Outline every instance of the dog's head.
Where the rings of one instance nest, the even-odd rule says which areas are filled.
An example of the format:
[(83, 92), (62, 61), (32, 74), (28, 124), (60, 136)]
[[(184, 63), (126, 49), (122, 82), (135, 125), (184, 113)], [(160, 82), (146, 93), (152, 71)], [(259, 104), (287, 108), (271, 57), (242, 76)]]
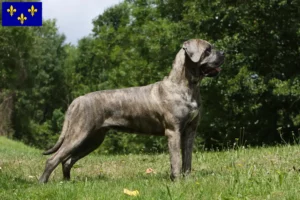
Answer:
[(196, 64), (197, 67), (199, 67), (200, 73), (199, 75), (205, 77), (213, 77), (218, 75), (221, 70), (220, 66), (224, 63), (225, 55), (223, 51), (218, 51), (214, 49), (213, 48), (211, 44), (204, 40), (196, 39), (192, 39), (187, 41), (183, 43), (183, 48), (191, 61)]

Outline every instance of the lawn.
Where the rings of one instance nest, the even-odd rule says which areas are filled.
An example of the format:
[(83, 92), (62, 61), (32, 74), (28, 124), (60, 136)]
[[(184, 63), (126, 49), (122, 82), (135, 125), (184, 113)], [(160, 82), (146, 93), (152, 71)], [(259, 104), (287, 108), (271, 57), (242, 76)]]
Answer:
[[(95, 199), (151, 199), (155, 200), (164, 199), (180, 200), (213, 199), (276, 199), (280, 200), (287, 199), (300, 199), (300, 147), (287, 145), (274, 147), (231, 150), (220, 152), (195, 152), (193, 156), (193, 170), (191, 176), (172, 183), (169, 178), (169, 159), (168, 154), (146, 155), (142, 154), (138, 155), (104, 155), (92, 154), (79, 161), (72, 170), (71, 181), (62, 181), (61, 167), (57, 168), (52, 175), (48, 184), (38, 184), (38, 179), (43, 170), (47, 156), (42, 156), (41, 151), (27, 146), (21, 143), (0, 137), (0, 200), (13, 199), (36, 199), (40, 200), (49, 199), (69, 200), (82, 199), (86, 200)], [(138, 196), (130, 196), (123, 193), (124, 189), (140, 191)], [(146, 173), (147, 168), (152, 168), (154, 173)]]

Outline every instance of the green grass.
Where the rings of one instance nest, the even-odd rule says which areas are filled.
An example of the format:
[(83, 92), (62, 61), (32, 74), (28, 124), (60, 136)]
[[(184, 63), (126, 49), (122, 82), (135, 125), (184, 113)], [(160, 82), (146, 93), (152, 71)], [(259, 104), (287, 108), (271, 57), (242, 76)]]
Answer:
[[(0, 137), (0, 200), (13, 199), (36, 199), (40, 200), (49, 199), (83, 199), (87, 200), (94, 199), (168, 199), (177, 200), (188, 199), (192, 200), (203, 199), (276, 199), (280, 200), (287, 199), (300, 199), (300, 146), (282, 146), (266, 148), (241, 149), (222, 152), (198, 152), (193, 154), (193, 170), (191, 175), (174, 183), (169, 180), (169, 159), (168, 154), (150, 155), (100, 155), (92, 154), (78, 162), (72, 170), (72, 179), (69, 183), (62, 181), (61, 166), (56, 169), (50, 179), (49, 183), (44, 185), (38, 184), (38, 178), (41, 174), (47, 157), (41, 155), (41, 151), (32, 148), (20, 143)], [(131, 190), (138, 190), (140, 195), (136, 197), (128, 196), (122, 192), (124, 188)], [(147, 167), (155, 170), (156, 174), (145, 174)]]

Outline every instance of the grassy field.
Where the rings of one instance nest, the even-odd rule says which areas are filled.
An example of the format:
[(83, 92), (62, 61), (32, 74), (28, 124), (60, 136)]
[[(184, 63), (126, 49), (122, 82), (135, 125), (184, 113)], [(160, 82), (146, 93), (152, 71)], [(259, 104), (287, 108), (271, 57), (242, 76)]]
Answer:
[[(62, 181), (61, 167), (58, 167), (51, 177), (50, 182), (44, 185), (38, 184), (38, 178), (42, 172), (47, 157), (41, 155), (41, 151), (28, 147), (23, 144), (0, 137), (0, 200), (13, 199), (36, 199), (40, 200), (49, 199), (66, 199), (70, 200), (81, 199), (89, 200), (94, 199), (151, 199), (156, 200), (163, 199), (182, 200), (187, 199), (191, 200), (206, 199), (276, 199), (280, 200), (287, 199), (300, 199), (300, 146), (284, 146), (268, 148), (261, 148), (232, 150), (223, 152), (200, 152), (194, 153), (192, 174), (188, 178), (184, 178), (174, 183), (169, 180), (169, 159), (167, 154), (151, 155), (97, 155), (93, 154), (79, 161), (72, 171), (72, 180), (68, 182)], [(139, 196), (129, 196), (123, 193), (124, 188), (131, 190), (139, 190)], [(155, 173), (145, 174), (146, 168), (152, 168)]]

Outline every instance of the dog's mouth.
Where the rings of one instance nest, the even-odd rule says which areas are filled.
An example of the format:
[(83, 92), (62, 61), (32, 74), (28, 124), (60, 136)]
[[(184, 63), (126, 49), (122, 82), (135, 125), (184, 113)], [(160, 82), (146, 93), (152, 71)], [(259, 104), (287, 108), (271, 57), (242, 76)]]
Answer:
[(218, 75), (222, 69), (221, 68), (222, 63), (223, 65), (223, 61), (219, 63), (215, 63), (215, 66), (217, 67), (211, 67), (206, 64), (200, 67), (202, 68), (200, 69), (203, 76), (206, 77), (213, 77)]
[(204, 67), (203, 69), (202, 67), (202, 71), (201, 69), (203, 75), (206, 77), (212, 77), (218, 75), (219, 73), (222, 69), (220, 67), (214, 68), (208, 67)]

